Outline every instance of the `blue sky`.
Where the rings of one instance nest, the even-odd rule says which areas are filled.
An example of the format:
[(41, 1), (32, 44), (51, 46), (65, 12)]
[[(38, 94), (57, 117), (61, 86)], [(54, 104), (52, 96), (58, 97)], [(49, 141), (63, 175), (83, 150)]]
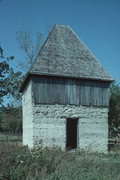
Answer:
[(43, 33), (44, 37), (46, 37), (50, 28), (55, 24), (60, 24), (69, 25), (78, 35), (89, 48), (101, 63), (119, 84), (120, 82), (120, 0), (0, 0), (0, 45), (4, 48), (5, 52), (5, 56), (14, 55), (16, 58), (14, 65), (15, 67), (19, 60), (24, 60), (23, 54), (18, 47), (18, 44), (16, 38), (16, 32), (21, 30), (23, 23), (25, 27), (32, 35), (39, 31)]

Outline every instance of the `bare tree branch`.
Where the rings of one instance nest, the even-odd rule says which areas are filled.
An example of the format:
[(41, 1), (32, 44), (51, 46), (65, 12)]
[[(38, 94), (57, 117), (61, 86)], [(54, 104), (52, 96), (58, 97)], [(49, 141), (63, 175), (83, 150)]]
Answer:
[[(27, 66), (30, 67), (33, 63), (40, 50), (41, 46), (42, 34), (38, 32), (37, 34), (36, 32), (36, 37), (34, 41), (31, 37), (31, 34), (29, 32), (25, 31), (21, 30), (23, 31), (18, 31), (16, 34), (17, 40), (19, 44), (20, 49), (22, 50), (24, 54), (26, 59), (27, 59)], [(23, 63), (19, 62), (21, 63), (19, 64), (25, 64)]]

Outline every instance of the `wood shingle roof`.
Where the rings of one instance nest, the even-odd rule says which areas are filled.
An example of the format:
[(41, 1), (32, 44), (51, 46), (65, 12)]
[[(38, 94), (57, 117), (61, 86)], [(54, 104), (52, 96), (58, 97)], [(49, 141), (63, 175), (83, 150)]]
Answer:
[(106, 80), (113, 80), (111, 76), (103, 67), (98, 61), (96, 58), (86, 46), (72, 30), (69, 26), (57, 25), (55, 25), (52, 30), (49, 36), (43, 46), (38, 56), (31, 69), (30, 68), (30, 73), (38, 74), (42, 74), (59, 76), (63, 76), (81, 78), (93, 79)]
[[(74, 78), (89, 79), (94, 80), (113, 81), (113, 79), (111, 76), (104, 68), (88, 48), (79, 38), (73, 31), (69, 26), (59, 25), (58, 24), (54, 26), (47, 39), (42, 47), (40, 52), (37, 57), (30, 70), (28, 73), (27, 77), (31, 75), (39, 75), (56, 76)], [(26, 78), (23, 83), (24, 85), (26, 82)]]

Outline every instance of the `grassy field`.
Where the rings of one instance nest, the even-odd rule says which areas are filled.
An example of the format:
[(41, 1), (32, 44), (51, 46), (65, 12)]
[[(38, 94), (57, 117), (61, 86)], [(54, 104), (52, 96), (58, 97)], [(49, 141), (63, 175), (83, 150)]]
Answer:
[(4, 133), (0, 133), (0, 143), (14, 142), (22, 142), (22, 137), (19, 135), (20, 136), (8, 134)]
[[(10, 142), (7, 137), (7, 142), (5, 142), (6, 136), (1, 134), (0, 141), (1, 142), (0, 147), (0, 160), (1, 164), (0, 173), (0, 180), (120, 180), (120, 149), (115, 149), (107, 154), (97, 154), (93, 153), (91, 154), (87, 152), (78, 151), (75, 153), (62, 152), (58, 147), (50, 148), (43, 148), (41, 147), (31, 150), (26, 147), (23, 147), (21, 143), (19, 138), (16, 136), (9, 136)], [(17, 143), (17, 138), (19, 140)]]

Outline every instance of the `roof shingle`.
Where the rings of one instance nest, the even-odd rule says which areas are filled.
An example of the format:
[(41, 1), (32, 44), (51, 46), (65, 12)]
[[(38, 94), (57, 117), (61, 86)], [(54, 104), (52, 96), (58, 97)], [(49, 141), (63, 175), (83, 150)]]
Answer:
[(29, 74), (36, 74), (40, 75), (44, 74), (46, 75), (61, 76), (78, 78), (93, 79), (112, 81), (113, 79), (110, 74), (106, 71), (96, 58), (86, 46), (72, 30), (69, 26), (57, 25), (55, 25), (52, 30), (49, 36), (43, 46), (38, 56), (30, 70)]

